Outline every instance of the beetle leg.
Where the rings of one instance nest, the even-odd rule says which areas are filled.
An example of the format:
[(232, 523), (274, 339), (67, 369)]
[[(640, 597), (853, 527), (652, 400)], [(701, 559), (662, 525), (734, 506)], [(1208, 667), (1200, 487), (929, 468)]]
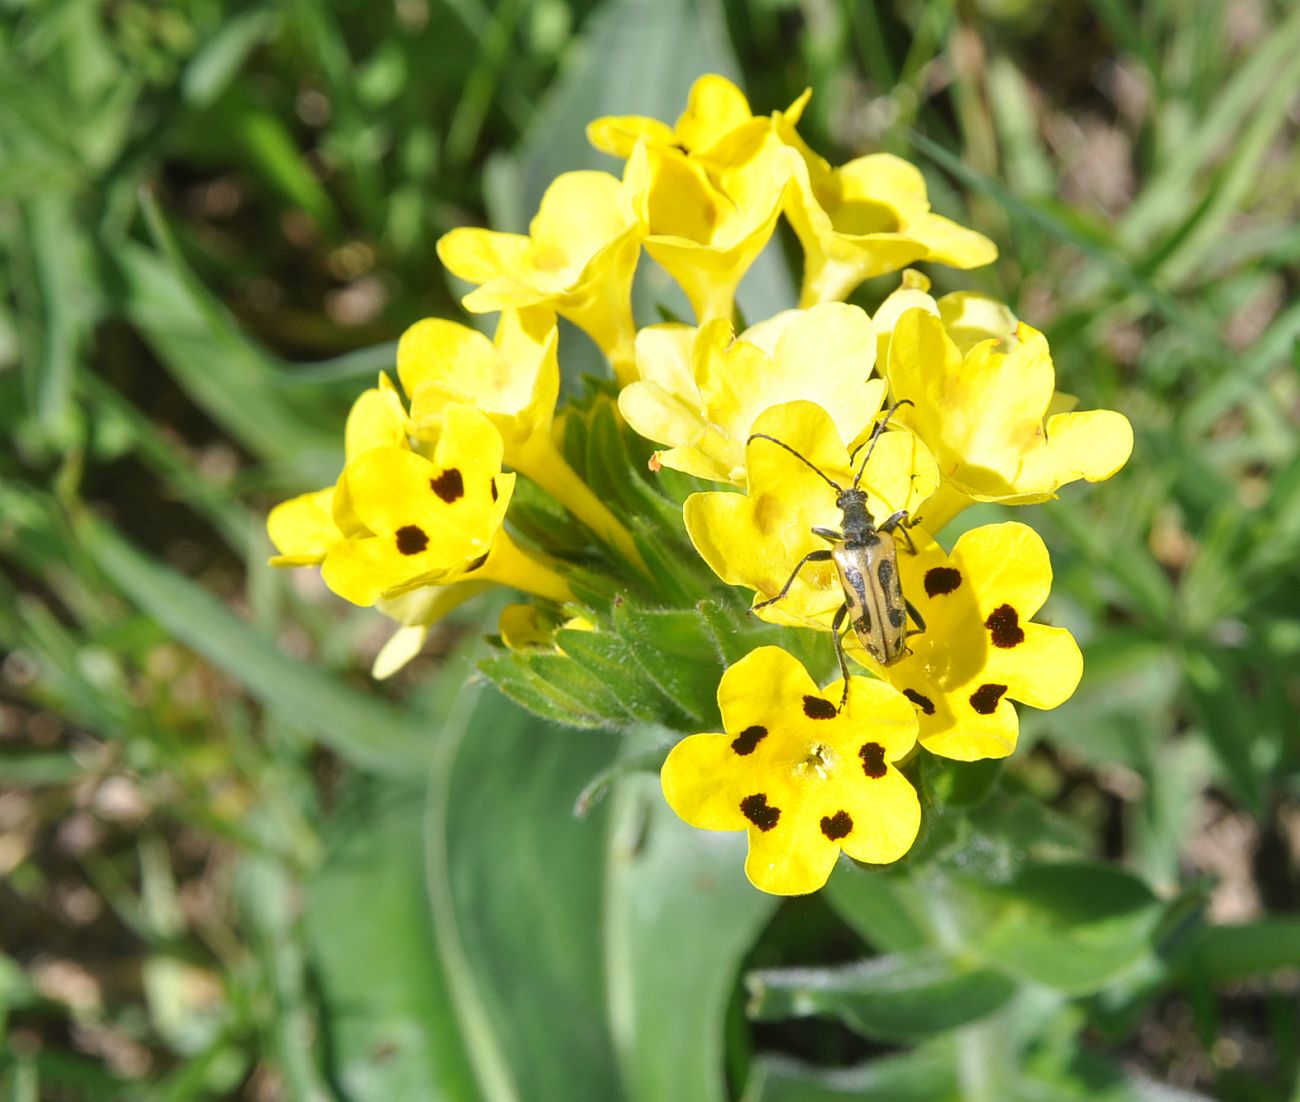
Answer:
[(909, 613), (918, 626), (917, 632), (910, 632), (907, 634), (917, 634), (922, 633), (926, 630), (926, 626), (922, 617), (916, 608), (911, 602), (904, 598), (904, 603)]
[(841, 629), (848, 614), (848, 603), (842, 605), (836, 613), (832, 622), (832, 634), (834, 646), (843, 681), (842, 698), (836, 711), (842, 711), (846, 704), (849, 690), (850, 676), (843, 646)]
[(845, 540), (845, 536), (842, 533), (832, 529), (823, 527), (813, 527), (811, 530), (813, 534), (830, 542), (841, 542)]
[(804, 565), (810, 562), (823, 562), (832, 560), (832, 551), (823, 549), (808, 552), (795, 567), (790, 576), (777, 594), (773, 597), (752, 606), (749, 612), (751, 613), (776, 602), (784, 598)]
[(906, 510), (899, 510), (876, 527), (878, 531), (901, 535), (906, 542), (909, 552), (916, 555), (916, 548), (908, 530), (915, 525), (916, 521), (912, 520)]

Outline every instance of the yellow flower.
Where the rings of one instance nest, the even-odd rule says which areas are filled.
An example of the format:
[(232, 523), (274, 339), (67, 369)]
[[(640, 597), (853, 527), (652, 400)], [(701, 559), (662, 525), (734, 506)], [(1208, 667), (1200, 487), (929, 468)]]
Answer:
[[(807, 552), (828, 547), (811, 529), (816, 526), (839, 530), (842, 514), (833, 488), (800, 460), (770, 441), (754, 440), (748, 447), (749, 493), (707, 492), (690, 495), (683, 508), (687, 531), (699, 553), (723, 581), (755, 589), (755, 605), (777, 594)], [(859, 485), (868, 492), (868, 509), (879, 522), (901, 509), (914, 514), (938, 484), (938, 471), (924, 444), (905, 431), (887, 431), (880, 436)], [(791, 402), (768, 410), (754, 425), (754, 431), (768, 434), (791, 446), (842, 487), (852, 484), (848, 453), (826, 411), (808, 402)], [(774, 623), (826, 629), (845, 596), (830, 563), (810, 563), (801, 570), (785, 598), (756, 612), (760, 617)]]
[(989, 239), (931, 211), (923, 175), (913, 164), (883, 152), (858, 158), (836, 169), (810, 149), (790, 126), (778, 123), (779, 136), (799, 152), (800, 159), (786, 212), (803, 246), (805, 261), (801, 305), (844, 299), (867, 278), (897, 270), (920, 259), (964, 269), (986, 265), (997, 258), (997, 249)]
[(731, 318), (736, 288), (770, 238), (780, 214), (797, 157), (777, 139), (767, 123), (760, 127), (737, 131), (724, 140), (728, 148), (724, 165), (710, 173), (701, 162), (671, 149), (649, 153), (651, 167), (645, 205), (648, 234), (644, 242), (646, 252), (678, 282), (690, 302), (697, 322)]
[[(690, 90), (686, 108), (673, 128), (654, 118), (642, 116), (607, 116), (595, 120), (587, 126), (587, 137), (595, 148), (625, 160), (631, 155), (638, 141), (644, 141), (649, 148), (661, 150), (679, 148), (691, 154), (708, 154), (722, 139), (755, 119), (745, 94), (732, 82), (717, 74), (707, 74), (697, 79)], [(793, 125), (797, 123), (811, 94), (809, 88), (780, 116)]]
[(611, 361), (620, 382), (631, 382), (634, 362), (631, 287), (644, 229), (641, 211), (646, 183), (647, 162), (643, 151), (630, 158), (622, 181), (606, 172), (582, 171), (561, 174), (548, 187), (526, 235), (464, 227), (453, 230), (438, 241), (438, 256), (452, 273), (480, 286), (464, 298), (465, 307), (475, 313), (546, 305), (587, 332)]
[(557, 600), (571, 599), (567, 585), (549, 569), (521, 552), (501, 528), (516, 476), (501, 472), (503, 446), (499, 432), (487, 417), (472, 407), (452, 404), (444, 409), (444, 425), (431, 459), (401, 448), (372, 448), (347, 465), (335, 494), (335, 518), (349, 535), (328, 548), (322, 566), (322, 578), (335, 593), (358, 605), (370, 605), (427, 584), (445, 585), (465, 580), (498, 581)]
[(880, 865), (900, 859), (912, 845), (920, 825), (920, 805), (914, 788), (893, 764), (911, 752), (916, 736), (916, 716), (904, 698), (883, 682), (853, 677), (846, 707), (837, 712), (842, 682), (820, 690), (799, 662), (779, 647), (760, 647), (726, 670), (717, 692), (724, 733), (693, 734), (674, 747), (662, 768), (661, 779), (666, 801), (685, 822), (705, 830), (748, 830), (747, 876), (756, 887), (772, 894), (795, 895), (815, 891), (825, 883), (841, 850), (856, 860)]
[(787, 311), (746, 331), (737, 339), (729, 322), (718, 320), (696, 329), (677, 324), (644, 328), (637, 337), (638, 368), (642, 378), (620, 392), (619, 407), (629, 425), (647, 438), (670, 446), (656, 456), (659, 464), (710, 480), (745, 485), (745, 444), (759, 415), (773, 405), (801, 399), (816, 403), (830, 415), (841, 438), (854, 442), (868, 430), (884, 399), (884, 381), (870, 378), (875, 360), (877, 339), (867, 315), (858, 307), (835, 303), (803, 311)]
[[(344, 537), (334, 517), (335, 487), (330, 487), (284, 501), (271, 510), (267, 521), (268, 533), (279, 554), (270, 559), (272, 565), (281, 566), (315, 565), (323, 560), (329, 547)], [(362, 393), (355, 401), (347, 419), (345, 429), (345, 459), (350, 461), (370, 449), (379, 447), (406, 448), (409, 426), (405, 410), (390, 379), (381, 373), (378, 386)]]
[(908, 310), (897, 322), (890, 342), (887, 375), (895, 399), (909, 398), (915, 405), (899, 408), (898, 420), (922, 438), (934, 454), (944, 477), (944, 486), (926, 513), (927, 526), (936, 531), (974, 500), (1024, 504), (1052, 499), (1060, 486), (1082, 478), (1093, 482), (1109, 478), (1129, 459), (1133, 441), (1131, 425), (1122, 414), (1105, 410), (1050, 414), (1056, 376), (1044, 335), (1022, 322), (1008, 340), (978, 342), (964, 355), (945, 329), (944, 322), (921, 309)]
[(909, 268), (902, 273), (900, 286), (883, 301), (871, 320), (878, 337), (877, 364), (882, 375), (887, 375), (889, 344), (898, 321), (909, 309), (919, 308), (941, 319), (950, 337), (964, 355), (979, 342), (990, 339), (1004, 341), (1015, 333), (1018, 322), (1010, 308), (991, 296), (971, 291), (953, 292), (936, 300), (929, 294), (930, 280), (918, 271)]
[(908, 554), (900, 544), (898, 559), (902, 591), (924, 620), (926, 629), (907, 638), (911, 655), (885, 668), (869, 656), (850, 632), (844, 647), (857, 660), (901, 691), (916, 706), (922, 745), (932, 753), (965, 761), (1004, 757), (1016, 748), (1019, 726), (1013, 699), (1044, 710), (1059, 706), (1074, 692), (1082, 673), (1082, 655), (1067, 629), (1030, 622), (1050, 592), (1052, 570), (1044, 541), (1027, 525), (1008, 522), (979, 527), (961, 535), (949, 556), (919, 528), (911, 530), (918, 554)]
[(546, 308), (503, 311), (494, 341), (468, 326), (438, 318), (424, 319), (403, 333), (397, 352), (398, 375), (411, 401), (411, 421), (417, 435), (436, 440), (448, 404), (473, 405), (487, 415), (502, 435), (504, 460), (547, 491), (636, 566), (644, 565), (630, 533), (567, 464), (554, 443), (551, 430), (559, 388), (558, 334), (553, 313)]

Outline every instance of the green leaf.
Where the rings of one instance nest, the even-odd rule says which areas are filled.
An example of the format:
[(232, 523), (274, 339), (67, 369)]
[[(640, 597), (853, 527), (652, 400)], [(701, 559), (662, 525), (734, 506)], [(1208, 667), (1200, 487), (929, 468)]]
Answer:
[(961, 966), (936, 951), (917, 950), (832, 968), (794, 968), (751, 973), (746, 979), (750, 995), (748, 1012), (754, 1019), (767, 1021), (814, 1015), (834, 1016), (859, 1033), (877, 1039), (899, 1039), (920, 1037), (943, 1032), (976, 1021), (1002, 1008), (1016, 992), (1016, 982), (990, 969)]
[(326, 1008), (327, 1046), (333, 1077), (351, 1102), (387, 1102), (392, 1099), (469, 1099), (476, 1096), (474, 1079), (450, 1005), (451, 993), (439, 953), (424, 884), (423, 834), (424, 798), (419, 785), (369, 783), (352, 783), (325, 829), (326, 860), (307, 885), (306, 944)]
[(1174, 960), (1180, 972), (1197, 981), (1214, 984), (1238, 981), (1293, 968), (1300, 962), (1300, 919), (1277, 917), (1242, 924), (1205, 927), (1198, 931)]
[(904, 1054), (886, 1056), (852, 1068), (825, 1068), (808, 1066), (784, 1058), (767, 1058), (757, 1064), (746, 1086), (741, 1102), (955, 1102), (960, 1096), (955, 1062), (950, 1052), (929, 1047)]
[(660, 793), (658, 778), (641, 776), (621, 783), (613, 805), (607, 877), (605, 959), (608, 970), (608, 1006), (628, 1102), (727, 1102), (724, 1048), (724, 1021), (742, 960), (779, 901), (752, 888), (742, 873), (746, 846), (744, 834), (701, 831), (687, 826), (671, 812)]
[(427, 760), (427, 723), (352, 690), (310, 664), (290, 658), (273, 641), (233, 615), (200, 586), (138, 551), (111, 527), (85, 514), (75, 524), (87, 552), (116, 586), (145, 613), (178, 640), (239, 681), (251, 695), (361, 768), (394, 773), (406, 773), (412, 764)]
[(604, 1102), (619, 1095), (611, 1036), (603, 1011), (605, 999), (600, 955), (606, 809), (599, 806), (583, 821), (571, 815), (574, 803), (587, 780), (610, 763), (618, 746), (613, 740), (545, 726), (495, 695), (466, 690), (456, 701), (439, 741), (427, 799), (426, 869), (434, 932), (454, 997), (454, 1008), (482, 1094), (493, 1101), (562, 1098), (569, 1102)]
[(1162, 907), (1145, 883), (1122, 869), (1098, 863), (1068, 862), (1033, 866), (993, 895), (1004, 900), (1004, 907), (976, 948), (985, 962), (1016, 976), (1076, 995), (1095, 991), (1150, 954)]

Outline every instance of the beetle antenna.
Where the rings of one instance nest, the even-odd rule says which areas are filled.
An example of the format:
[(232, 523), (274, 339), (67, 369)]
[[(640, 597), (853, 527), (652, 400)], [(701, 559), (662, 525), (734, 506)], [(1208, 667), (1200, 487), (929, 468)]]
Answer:
[(914, 402), (909, 399), (903, 399), (894, 403), (880, 422), (875, 427), (868, 442), (867, 454), (864, 458), (853, 481), (853, 488), (857, 488), (876, 444), (892, 416), (900, 406), (905, 404), (914, 406)]
[(772, 436), (765, 434), (757, 433), (749, 436), (746, 442), (747, 446), (755, 440), (766, 440), (778, 445), (797, 458), (822, 478), (838, 493), (843, 492), (843, 488), (831, 479), (819, 468), (797, 451), (782, 441)]

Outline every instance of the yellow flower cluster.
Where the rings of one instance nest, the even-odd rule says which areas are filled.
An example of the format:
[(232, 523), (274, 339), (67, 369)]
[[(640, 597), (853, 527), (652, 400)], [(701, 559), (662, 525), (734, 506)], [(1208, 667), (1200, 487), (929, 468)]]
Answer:
[[(934, 298), (917, 261), (972, 269), (997, 258), (991, 241), (931, 211), (920, 171), (898, 157), (875, 153), (834, 168), (809, 148), (795, 130), (810, 93), (770, 116), (755, 116), (742, 92), (721, 76), (701, 77), (675, 125), (637, 115), (597, 119), (587, 130), (593, 146), (625, 161), (623, 173), (570, 172), (552, 182), (526, 235), (461, 227), (438, 242), (448, 270), (477, 286), (463, 301), (471, 313), (502, 312), (494, 340), (449, 320), (421, 320), (400, 341), (396, 367), (404, 399), (387, 377), (359, 398), (346, 427), (346, 465), (335, 486), (279, 505), (268, 522), (282, 565), (320, 564), (326, 585), (350, 601), (378, 607), (403, 625), (376, 665), (382, 676), (417, 652), (432, 621), (491, 582), (507, 584), (569, 609), (508, 608), (500, 633), (509, 647), (551, 650), (546, 622), (600, 632), (600, 617), (574, 600), (575, 564), (543, 558), (518, 546), (503, 529), (518, 472), (555, 498), (652, 588), (655, 579), (625, 526), (562, 459), (554, 417), (559, 390), (557, 314), (583, 329), (609, 358), (624, 422), (659, 448), (650, 464), (722, 485), (686, 498), (682, 521), (700, 557), (724, 584), (753, 590), (753, 613), (772, 623), (835, 633), (843, 678), (824, 689), (784, 650), (763, 646), (727, 669), (717, 690), (722, 731), (691, 735), (674, 748), (661, 772), (666, 800), (684, 820), (703, 829), (748, 831), (750, 880), (769, 893), (800, 894), (822, 886), (840, 853), (875, 864), (899, 859), (916, 838), (922, 810), (902, 767), (917, 750), (965, 761), (1006, 756), (1017, 744), (1016, 702), (1051, 709), (1070, 697), (1083, 671), (1079, 649), (1067, 631), (1032, 621), (1050, 592), (1051, 566), (1042, 539), (1020, 522), (971, 528), (945, 552), (935, 533), (975, 501), (1018, 505), (1049, 500), (1067, 482), (1107, 479), (1129, 458), (1130, 424), (1114, 411), (1076, 412), (1059, 392), (1046, 339), (995, 299), (967, 291)], [(803, 249), (800, 305), (737, 332), (733, 310), (737, 288), (784, 215)], [(694, 322), (636, 326), (630, 292), (643, 251), (681, 286)], [(842, 301), (867, 278), (901, 271), (899, 286), (870, 312)], [(844, 653), (871, 675), (849, 673)]]

